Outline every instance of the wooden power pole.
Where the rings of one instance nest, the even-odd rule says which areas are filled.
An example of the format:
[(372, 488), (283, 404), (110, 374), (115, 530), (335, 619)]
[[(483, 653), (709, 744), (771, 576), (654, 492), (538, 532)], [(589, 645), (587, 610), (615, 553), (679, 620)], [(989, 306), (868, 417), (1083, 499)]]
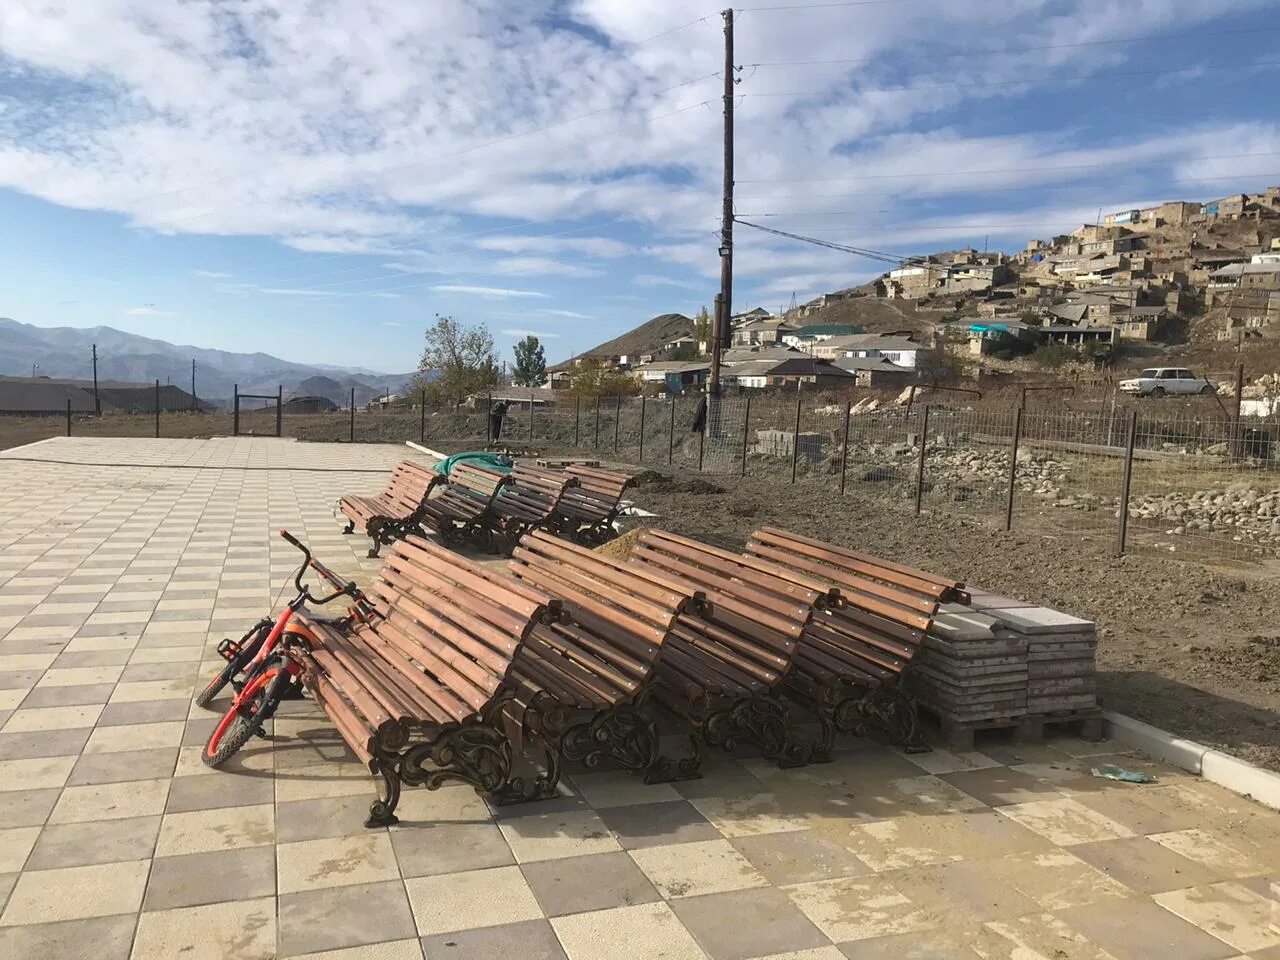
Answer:
[(720, 292), (716, 302), (717, 306), (710, 375), (710, 389), (713, 394), (718, 394), (720, 387), (721, 354), (725, 343), (728, 339), (732, 309), (733, 243), (732, 239), (734, 210), (733, 204), (734, 182), (734, 92), (736, 72), (734, 62), (734, 12), (731, 8), (722, 11), (724, 22), (725, 54), (724, 75), (723, 172), (722, 221), (719, 251), (721, 262)]
[(95, 416), (101, 416), (101, 405), (99, 397), (98, 380), (96, 343), (92, 345), (92, 361), (94, 390)]

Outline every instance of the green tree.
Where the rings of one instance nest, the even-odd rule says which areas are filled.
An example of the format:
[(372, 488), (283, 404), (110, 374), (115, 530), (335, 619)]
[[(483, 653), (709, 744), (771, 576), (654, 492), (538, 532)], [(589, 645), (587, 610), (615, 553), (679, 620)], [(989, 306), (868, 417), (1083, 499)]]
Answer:
[(697, 345), (706, 343), (709, 347), (712, 334), (712, 318), (707, 308), (702, 305), (694, 321), (693, 336)]
[(547, 382), (545, 351), (537, 337), (530, 334), (514, 345), (514, 354), (513, 383), (520, 386), (539, 387)]
[(584, 360), (574, 370), (571, 381), (571, 389), (584, 396), (633, 396), (640, 392), (640, 383), (637, 379), (602, 362), (593, 360)]
[(467, 326), (452, 317), (437, 315), (435, 321), (425, 332), (425, 344), (419, 366), (421, 383), (425, 383), (428, 396), (432, 400), (460, 403), (469, 395), (487, 390), (498, 383), (498, 362), (493, 338), (485, 325)]

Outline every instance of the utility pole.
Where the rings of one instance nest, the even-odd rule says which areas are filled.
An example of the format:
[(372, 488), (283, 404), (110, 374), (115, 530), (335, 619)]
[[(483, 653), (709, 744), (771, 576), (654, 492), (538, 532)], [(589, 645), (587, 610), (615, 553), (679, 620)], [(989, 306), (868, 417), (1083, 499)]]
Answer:
[(191, 379), (192, 412), (196, 412), (198, 408), (196, 393), (196, 360), (192, 358)]
[(98, 382), (97, 360), (96, 343), (92, 345), (92, 360), (94, 389), (95, 415), (100, 417), (101, 413), (101, 406), (99, 397)]
[(724, 343), (727, 338), (732, 314), (732, 275), (733, 271), (732, 250), (734, 174), (734, 92), (736, 73), (734, 61), (734, 43), (733, 39), (734, 11), (730, 8), (723, 11), (725, 48), (723, 107), (723, 177), (722, 222), (719, 251), (721, 262), (720, 292), (716, 301), (715, 332), (709, 381), (710, 394), (719, 396), (721, 356)]

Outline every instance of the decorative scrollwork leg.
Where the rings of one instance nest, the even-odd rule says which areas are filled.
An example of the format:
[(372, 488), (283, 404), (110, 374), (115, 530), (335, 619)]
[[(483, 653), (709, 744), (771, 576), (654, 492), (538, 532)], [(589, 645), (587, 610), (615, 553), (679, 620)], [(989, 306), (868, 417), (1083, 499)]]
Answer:
[(349, 518), (347, 524), (341, 531), (343, 535), (349, 535), (353, 533), (355, 528), (355, 521)]
[(369, 816), (365, 822), (366, 828), (375, 828), (391, 826), (399, 822), (399, 818), (394, 813), (399, 801), (401, 791), (400, 778), (394, 763), (379, 760), (378, 765), (378, 773), (382, 779), (383, 790), (379, 790), (379, 797), (371, 804)]
[(779, 701), (770, 697), (752, 697), (738, 700), (727, 709), (711, 712), (703, 723), (703, 734), (707, 742), (729, 751), (735, 750), (740, 741), (757, 745), (765, 757), (774, 760), (782, 767), (800, 766), (812, 762), (815, 744), (797, 742), (792, 736), (789, 726), (789, 710)]
[(926, 752), (930, 749), (924, 741), (915, 700), (894, 684), (871, 689), (860, 696), (852, 696), (840, 702), (835, 709), (835, 724), (840, 730), (861, 735), (871, 732), (879, 732), (892, 744), (903, 747), (907, 752)]
[(510, 778), (512, 762), (511, 745), (500, 731), (486, 725), (475, 724), (449, 729), (432, 740), (412, 745), (401, 755), (399, 766), (400, 778), (405, 785), (426, 787), (433, 791), (449, 781), (458, 781), (472, 785), (479, 794), (497, 794), (505, 788)]
[(367, 554), (368, 558), (375, 558), (379, 556), (380, 549), (382, 542), (382, 531), (385, 521), (376, 518), (370, 520), (366, 527), (366, 532), (370, 538), (371, 542), (371, 546)]

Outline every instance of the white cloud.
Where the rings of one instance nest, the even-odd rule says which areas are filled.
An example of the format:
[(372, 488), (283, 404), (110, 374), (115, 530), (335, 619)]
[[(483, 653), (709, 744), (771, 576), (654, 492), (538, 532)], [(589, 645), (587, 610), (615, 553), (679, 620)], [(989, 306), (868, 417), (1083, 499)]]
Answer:
[(177, 317), (182, 315), (177, 312), (157, 309), (151, 306), (142, 306), (128, 309), (124, 311), (125, 315), (137, 317)]
[(196, 269), (191, 272), (197, 276), (215, 279), (230, 279), (234, 276), (230, 273), (201, 269)]
[(593, 316), (570, 310), (554, 309), (549, 309), (543, 308), (533, 312), (542, 315), (575, 319), (590, 320), (595, 319)]
[(446, 284), (437, 284), (429, 288), (437, 292), (476, 296), (489, 299), (542, 298), (547, 298), (547, 294), (536, 291), (479, 286)]
[(517, 276), (559, 276), (575, 278), (598, 277), (604, 272), (597, 269), (537, 256), (520, 256), (500, 259), (494, 262), (491, 268), (494, 273)]
[(507, 328), (499, 331), (502, 335), (515, 338), (522, 338), (528, 336), (532, 336), (542, 339), (557, 339), (561, 336), (559, 333), (546, 331), (523, 329), (515, 329)]
[(697, 286), (688, 281), (668, 276), (649, 274), (640, 274), (632, 277), (631, 283), (643, 287), (665, 287), (689, 288)]

